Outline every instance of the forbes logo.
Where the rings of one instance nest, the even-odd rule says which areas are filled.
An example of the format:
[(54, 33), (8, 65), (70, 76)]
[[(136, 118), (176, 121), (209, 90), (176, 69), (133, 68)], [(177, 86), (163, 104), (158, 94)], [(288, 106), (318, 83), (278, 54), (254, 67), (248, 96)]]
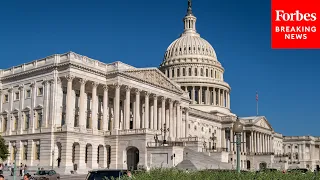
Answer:
[(315, 21), (317, 20), (316, 13), (300, 13), (299, 10), (297, 10), (293, 13), (287, 13), (283, 10), (275, 10), (276, 14), (276, 18), (275, 21)]

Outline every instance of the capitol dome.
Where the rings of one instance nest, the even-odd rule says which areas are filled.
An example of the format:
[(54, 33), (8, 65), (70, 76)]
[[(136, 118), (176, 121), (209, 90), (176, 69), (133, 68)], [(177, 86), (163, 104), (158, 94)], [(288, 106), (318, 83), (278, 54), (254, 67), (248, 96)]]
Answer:
[(202, 38), (201, 38), (199, 34), (182, 34), (181, 37), (172, 42), (168, 48), (167, 48), (165, 56), (165, 62), (168, 61), (175, 59), (175, 57), (186, 56), (190, 55), (193, 56), (197, 55), (205, 57), (215, 59), (216, 61), (216, 54), (213, 48), (209, 42)]
[(196, 30), (196, 23), (197, 19), (193, 14), (191, 0), (188, 0), (188, 6), (187, 13), (183, 19), (184, 25), (184, 30), (180, 37), (172, 42), (167, 49), (165, 53), (164, 58), (159, 68), (168, 78), (178, 83), (181, 87), (184, 90), (188, 93), (191, 101), (191, 107), (204, 111), (210, 112), (223, 115), (230, 115), (230, 88), (229, 84), (225, 82), (223, 77), (224, 69), (218, 60), (214, 49), (210, 43), (201, 37), (199, 33)]

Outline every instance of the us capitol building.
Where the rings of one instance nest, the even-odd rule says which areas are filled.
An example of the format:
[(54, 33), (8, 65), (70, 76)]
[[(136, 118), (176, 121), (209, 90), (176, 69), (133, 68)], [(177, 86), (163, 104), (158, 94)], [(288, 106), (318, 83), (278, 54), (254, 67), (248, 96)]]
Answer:
[[(73, 52), (54, 55), (0, 71), (0, 113), (0, 135), (4, 137), (9, 148), (10, 156), (6, 162), (12, 163), (16, 157), (17, 164), (27, 164), (31, 169), (40, 167), (49, 168), (53, 166), (59, 173), (70, 173), (71, 169), (84, 174), (91, 169), (103, 168), (132, 169), (162, 167), (175, 167), (183, 169), (231, 169), (236, 167), (236, 155), (235, 138), (232, 127), (237, 117), (231, 110), (230, 98), (231, 87), (224, 79), (224, 69), (211, 45), (196, 32), (196, 18), (192, 11), (191, 2), (189, 2), (187, 12), (183, 19), (184, 30), (181, 36), (170, 44), (165, 53), (164, 58), (159, 68), (136, 68), (119, 61), (107, 64)], [(246, 170), (256, 170), (262, 167), (283, 169), (298, 167), (313, 169), (319, 164), (320, 137), (304, 136), (289, 137), (275, 132), (265, 116), (239, 117), (244, 127), (241, 137), (241, 169)], [(57, 168), (57, 158), (61, 158), (60, 168)]]

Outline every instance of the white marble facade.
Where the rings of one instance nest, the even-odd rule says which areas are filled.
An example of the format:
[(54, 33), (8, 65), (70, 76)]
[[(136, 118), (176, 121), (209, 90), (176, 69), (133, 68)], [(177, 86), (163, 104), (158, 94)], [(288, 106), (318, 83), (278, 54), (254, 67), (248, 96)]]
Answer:
[[(0, 71), (0, 93), (0, 133), (5, 139), (10, 151), (8, 162), (13, 162), (15, 155), (18, 164), (23, 163), (32, 168), (57, 166), (56, 158), (61, 157), (60, 171), (67, 173), (74, 169), (75, 163), (79, 173), (98, 168), (134, 168), (171, 167), (182, 163), (186, 158), (195, 161), (203, 158), (204, 164), (217, 163), (220, 167), (233, 168), (236, 163), (235, 137), (231, 128), (237, 117), (231, 112), (230, 93), (231, 89), (228, 83), (223, 80), (224, 69), (218, 59), (212, 46), (196, 32), (196, 19), (190, 6), (184, 19), (184, 31), (179, 38), (169, 45), (160, 68), (136, 68), (121, 62), (115, 62), (108, 64), (72, 52), (58, 54)], [(241, 149), (241, 168), (250, 170), (257, 169), (262, 165), (269, 167), (286, 168), (294, 166), (313, 168), (319, 164), (319, 138), (307, 136), (299, 137), (285, 137), (275, 132), (264, 116), (240, 117), (244, 127)], [(169, 143), (165, 146), (159, 146), (164, 139)]]

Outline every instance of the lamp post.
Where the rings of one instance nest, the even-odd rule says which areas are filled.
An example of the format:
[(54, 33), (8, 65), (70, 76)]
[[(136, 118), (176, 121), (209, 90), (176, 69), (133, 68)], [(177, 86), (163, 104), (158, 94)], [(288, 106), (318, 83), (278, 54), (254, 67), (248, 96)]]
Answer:
[(233, 131), (236, 135), (236, 140), (235, 144), (236, 142), (237, 163), (237, 172), (240, 173), (240, 152), (241, 138), (241, 134), (243, 130), (243, 126), (238, 117), (237, 118), (236, 122), (233, 125)]
[(166, 144), (166, 133), (169, 132), (169, 128), (166, 127), (166, 123), (164, 123), (163, 128), (160, 129), (160, 131), (164, 133), (164, 139), (163, 137), (164, 141), (163, 139), (163, 145)]
[(13, 151), (14, 155), (14, 166), (13, 175), (13, 179), (16, 180), (16, 155), (17, 149), (16, 144), (17, 143), (13, 142), (13, 147), (14, 153)]

